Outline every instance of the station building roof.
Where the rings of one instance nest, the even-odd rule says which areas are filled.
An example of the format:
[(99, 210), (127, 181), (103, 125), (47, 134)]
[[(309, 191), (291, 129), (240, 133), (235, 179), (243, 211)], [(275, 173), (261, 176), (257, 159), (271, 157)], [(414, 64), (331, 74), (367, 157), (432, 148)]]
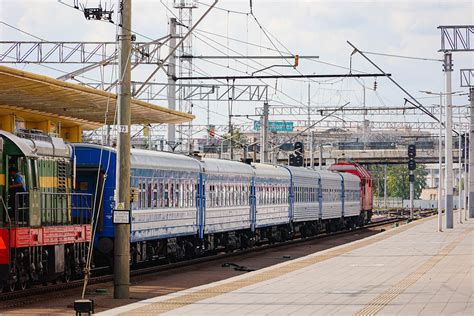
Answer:
[[(104, 124), (106, 108), (108, 108), (107, 124), (113, 124), (116, 105), (117, 94), (112, 93), (72, 83), (61, 81), (53, 78), (8, 67), (0, 66), (0, 116), (6, 112), (21, 112), (28, 116), (39, 116), (61, 122), (62, 126), (75, 125), (83, 129), (96, 129)], [(190, 114), (172, 110), (143, 101), (132, 99), (131, 108), (132, 124), (184, 123), (192, 120), (194, 116)]]

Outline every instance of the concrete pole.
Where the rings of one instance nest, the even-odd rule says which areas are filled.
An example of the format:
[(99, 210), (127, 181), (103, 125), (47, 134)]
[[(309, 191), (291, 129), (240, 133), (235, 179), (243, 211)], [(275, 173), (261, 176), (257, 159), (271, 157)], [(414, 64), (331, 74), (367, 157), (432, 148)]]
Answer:
[(442, 163), (443, 155), (443, 124), (442, 126), (443, 117), (442, 112), (443, 114), (443, 96), (441, 92), (439, 95), (440, 97), (439, 103), (440, 101), (439, 109), (440, 113), (439, 122), (440, 120), (439, 129), (439, 171), (438, 194), (438, 231), (441, 232), (442, 230), (442, 188), (443, 180), (442, 182), (443, 176), (442, 178), (443, 170), (443, 161)]
[(254, 146), (253, 157), (253, 162), (256, 163), (257, 161), (257, 139), (255, 136), (253, 139)]
[(310, 143), (309, 141), (310, 149), (310, 164), (309, 164), (311, 168), (314, 168), (314, 131), (311, 131), (310, 138)]
[[(232, 115), (230, 111), (229, 114), (229, 120), (228, 124), (229, 134), (229, 156), (230, 160), (233, 160), (234, 158), (233, 141), (233, 132), (232, 119)], [(229, 108), (230, 110), (230, 107)]]
[(446, 171), (445, 178), (445, 201), (446, 223), (446, 228), (451, 229), (454, 227), (453, 222), (453, 155), (452, 132), (453, 119), (452, 118), (452, 82), (451, 78), (452, 72), (452, 56), (451, 52), (445, 52), (444, 57), (444, 70), (446, 74), (446, 117), (445, 140), (445, 155), (446, 159), (445, 166)]
[(385, 164), (384, 167), (384, 208), (386, 211), (387, 207), (387, 164)]
[(152, 137), (151, 132), (152, 134), (152, 128), (151, 126), (147, 126), (148, 130), (147, 140), (148, 144), (148, 146), (147, 146), (149, 150), (152, 150), (153, 149), (152, 144)]
[(269, 147), (268, 140), (268, 126), (269, 110), (269, 106), (268, 102), (264, 102), (263, 113), (261, 125), (261, 155), (260, 162), (265, 163), (269, 162), (268, 161), (268, 145)]
[(319, 170), (322, 170), (323, 160), (323, 146), (321, 143), (319, 146), (319, 161), (318, 159), (319, 165)]
[(474, 87), (471, 87), (469, 96), (470, 104), (470, 120), (469, 139), (468, 137), (469, 143), (469, 166), (468, 170), (469, 184), (469, 193), (468, 197), (469, 211), (469, 218), (474, 218), (474, 205), (473, 200), (474, 202)]
[[(310, 81), (308, 81), (308, 85), (307, 94), (308, 92), (307, 99), (307, 112), (308, 110), (307, 117), (307, 128), (309, 129), (311, 125), (311, 107), (310, 102), (311, 104), (311, 98), (310, 94), (311, 88)], [(308, 146), (305, 148), (309, 149), (309, 157), (307, 157), (311, 160), (313, 156), (312, 150), (313, 146), (312, 147), (313, 135), (311, 131), (307, 136), (307, 140)], [(312, 161), (310, 161), (310, 162), (305, 165), (307, 166), (312, 166)]]
[[(119, 58), (119, 80), (117, 104), (118, 108), (118, 135), (116, 173), (116, 210), (121, 210), (130, 212), (130, 152), (131, 98), (131, 6), (131, 0), (122, 0), (121, 10), (120, 14), (122, 27), (119, 28), (119, 37), (118, 35), (120, 53)], [(127, 224), (115, 224), (114, 267), (114, 299), (129, 299), (130, 273), (130, 223)]]
[(362, 131), (362, 135), (363, 149), (365, 149), (366, 137), (366, 88), (364, 84), (362, 84), (363, 92), (363, 118)]
[[(176, 57), (175, 53), (172, 53), (169, 59), (168, 66), (167, 77), (168, 75), (168, 96), (167, 94), (168, 102), (168, 108), (172, 110), (176, 110)], [(170, 52), (176, 47), (177, 30), (177, 25), (176, 18), (170, 18)], [(176, 128), (175, 124), (168, 124), (168, 145), (169, 151), (174, 151), (173, 149), (175, 145), (176, 139)]]
[(208, 133), (207, 134), (206, 144), (209, 145), (210, 143), (210, 101), (209, 96), (208, 94), (207, 103), (206, 120)]
[(469, 187), (468, 172), (468, 166), (469, 162), (468, 157), (468, 132), (467, 130), (464, 134), (464, 145), (465, 143), (464, 150), (464, 176), (463, 174), (464, 192), (463, 198), (464, 200), (464, 221), (467, 221), (469, 211), (468, 198)]
[[(461, 142), (462, 126), (460, 123), (458, 138), (458, 201), (459, 219), (459, 223), (462, 224), (463, 222), (462, 217), (463, 219), (463, 208), (461, 204), (462, 203), (461, 184), (462, 174), (463, 166), (462, 168)], [(459, 120), (461, 124), (461, 119), (459, 119)]]

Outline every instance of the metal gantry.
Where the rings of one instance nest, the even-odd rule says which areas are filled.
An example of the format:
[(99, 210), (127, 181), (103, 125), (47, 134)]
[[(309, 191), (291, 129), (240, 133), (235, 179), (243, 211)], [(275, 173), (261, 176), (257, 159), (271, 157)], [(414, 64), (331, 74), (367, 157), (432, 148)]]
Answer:
[[(354, 115), (370, 114), (371, 115), (413, 115), (420, 114), (420, 110), (413, 106), (393, 107), (350, 107), (339, 109), (336, 107), (319, 107), (313, 106), (308, 108), (301, 105), (286, 106), (272, 105), (270, 108), (270, 115), (278, 116), (280, 115), (284, 116), (291, 115), (308, 115), (308, 111), (312, 115), (320, 115), (322, 116), (337, 110), (337, 114)], [(453, 106), (455, 116), (456, 115), (467, 115), (469, 111), (468, 105), (464, 106)], [(435, 105), (431, 106), (424, 106), (428, 111), (434, 115), (439, 115), (439, 105)], [(255, 115), (262, 115), (263, 109), (262, 107), (255, 107)]]
[[(233, 101), (264, 101), (268, 100), (268, 95), (269, 85), (254, 85), (250, 84), (246, 85), (202, 84), (175, 84), (147, 82), (138, 99), (152, 101), (164, 101), (168, 100), (166, 93), (169, 87), (173, 86), (178, 94), (181, 90), (185, 90), (186, 94), (180, 94), (186, 101), (227, 101), (230, 99)], [(109, 87), (116, 83), (106, 83), (88, 82), (82, 84), (99, 89)], [(132, 81), (132, 91), (135, 91), (144, 84), (144, 82)]]
[[(117, 42), (97, 42), (75, 41), (0, 41), (0, 63), (15, 64), (19, 63), (42, 64), (61, 64), (65, 63), (80, 64), (93, 64), (100, 63), (109, 59), (114, 58), (108, 64), (116, 64), (116, 60), (118, 52)], [(132, 64), (156, 64), (160, 62), (160, 50), (163, 44), (157, 40), (150, 42), (132, 42)]]
[(460, 86), (463, 87), (470, 87), (474, 86), (474, 69), (460, 69)]
[(474, 25), (452, 25), (448, 26), (439, 26), (438, 28), (441, 32), (441, 45), (440, 52), (453, 51), (472, 51), (474, 48)]

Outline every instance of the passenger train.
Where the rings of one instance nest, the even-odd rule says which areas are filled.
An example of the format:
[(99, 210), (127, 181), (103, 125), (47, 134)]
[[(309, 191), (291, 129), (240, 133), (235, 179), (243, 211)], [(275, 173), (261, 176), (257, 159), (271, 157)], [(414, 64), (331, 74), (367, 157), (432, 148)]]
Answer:
[[(356, 163), (339, 163), (326, 170), (314, 170), (306, 168), (255, 163), (250, 164), (234, 161), (206, 158), (199, 158), (163, 152), (132, 149), (131, 154), (131, 242), (132, 264), (165, 258), (171, 261), (181, 260), (220, 250), (229, 251), (266, 242), (271, 243), (290, 239), (296, 236), (307, 237), (324, 231), (329, 232), (362, 226), (371, 220), (372, 210), (372, 180), (368, 171)], [(76, 192), (84, 194), (98, 194), (96, 207), (99, 211), (94, 247), (96, 265), (112, 264), (115, 231), (112, 219), (115, 206), (114, 195), (116, 176), (116, 152), (113, 148), (90, 144), (72, 144), (76, 165)]]

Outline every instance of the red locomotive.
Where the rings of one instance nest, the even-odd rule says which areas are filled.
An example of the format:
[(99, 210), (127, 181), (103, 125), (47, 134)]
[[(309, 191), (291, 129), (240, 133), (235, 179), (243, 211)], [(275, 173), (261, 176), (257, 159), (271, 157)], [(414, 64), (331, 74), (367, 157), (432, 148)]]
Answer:
[(353, 162), (339, 162), (334, 164), (329, 167), (329, 170), (333, 171), (350, 173), (359, 177), (361, 181), (360, 193), (361, 199), (361, 211), (365, 214), (367, 222), (371, 220), (372, 215), (373, 203), (373, 182), (372, 177), (369, 171), (361, 165), (357, 163)]

